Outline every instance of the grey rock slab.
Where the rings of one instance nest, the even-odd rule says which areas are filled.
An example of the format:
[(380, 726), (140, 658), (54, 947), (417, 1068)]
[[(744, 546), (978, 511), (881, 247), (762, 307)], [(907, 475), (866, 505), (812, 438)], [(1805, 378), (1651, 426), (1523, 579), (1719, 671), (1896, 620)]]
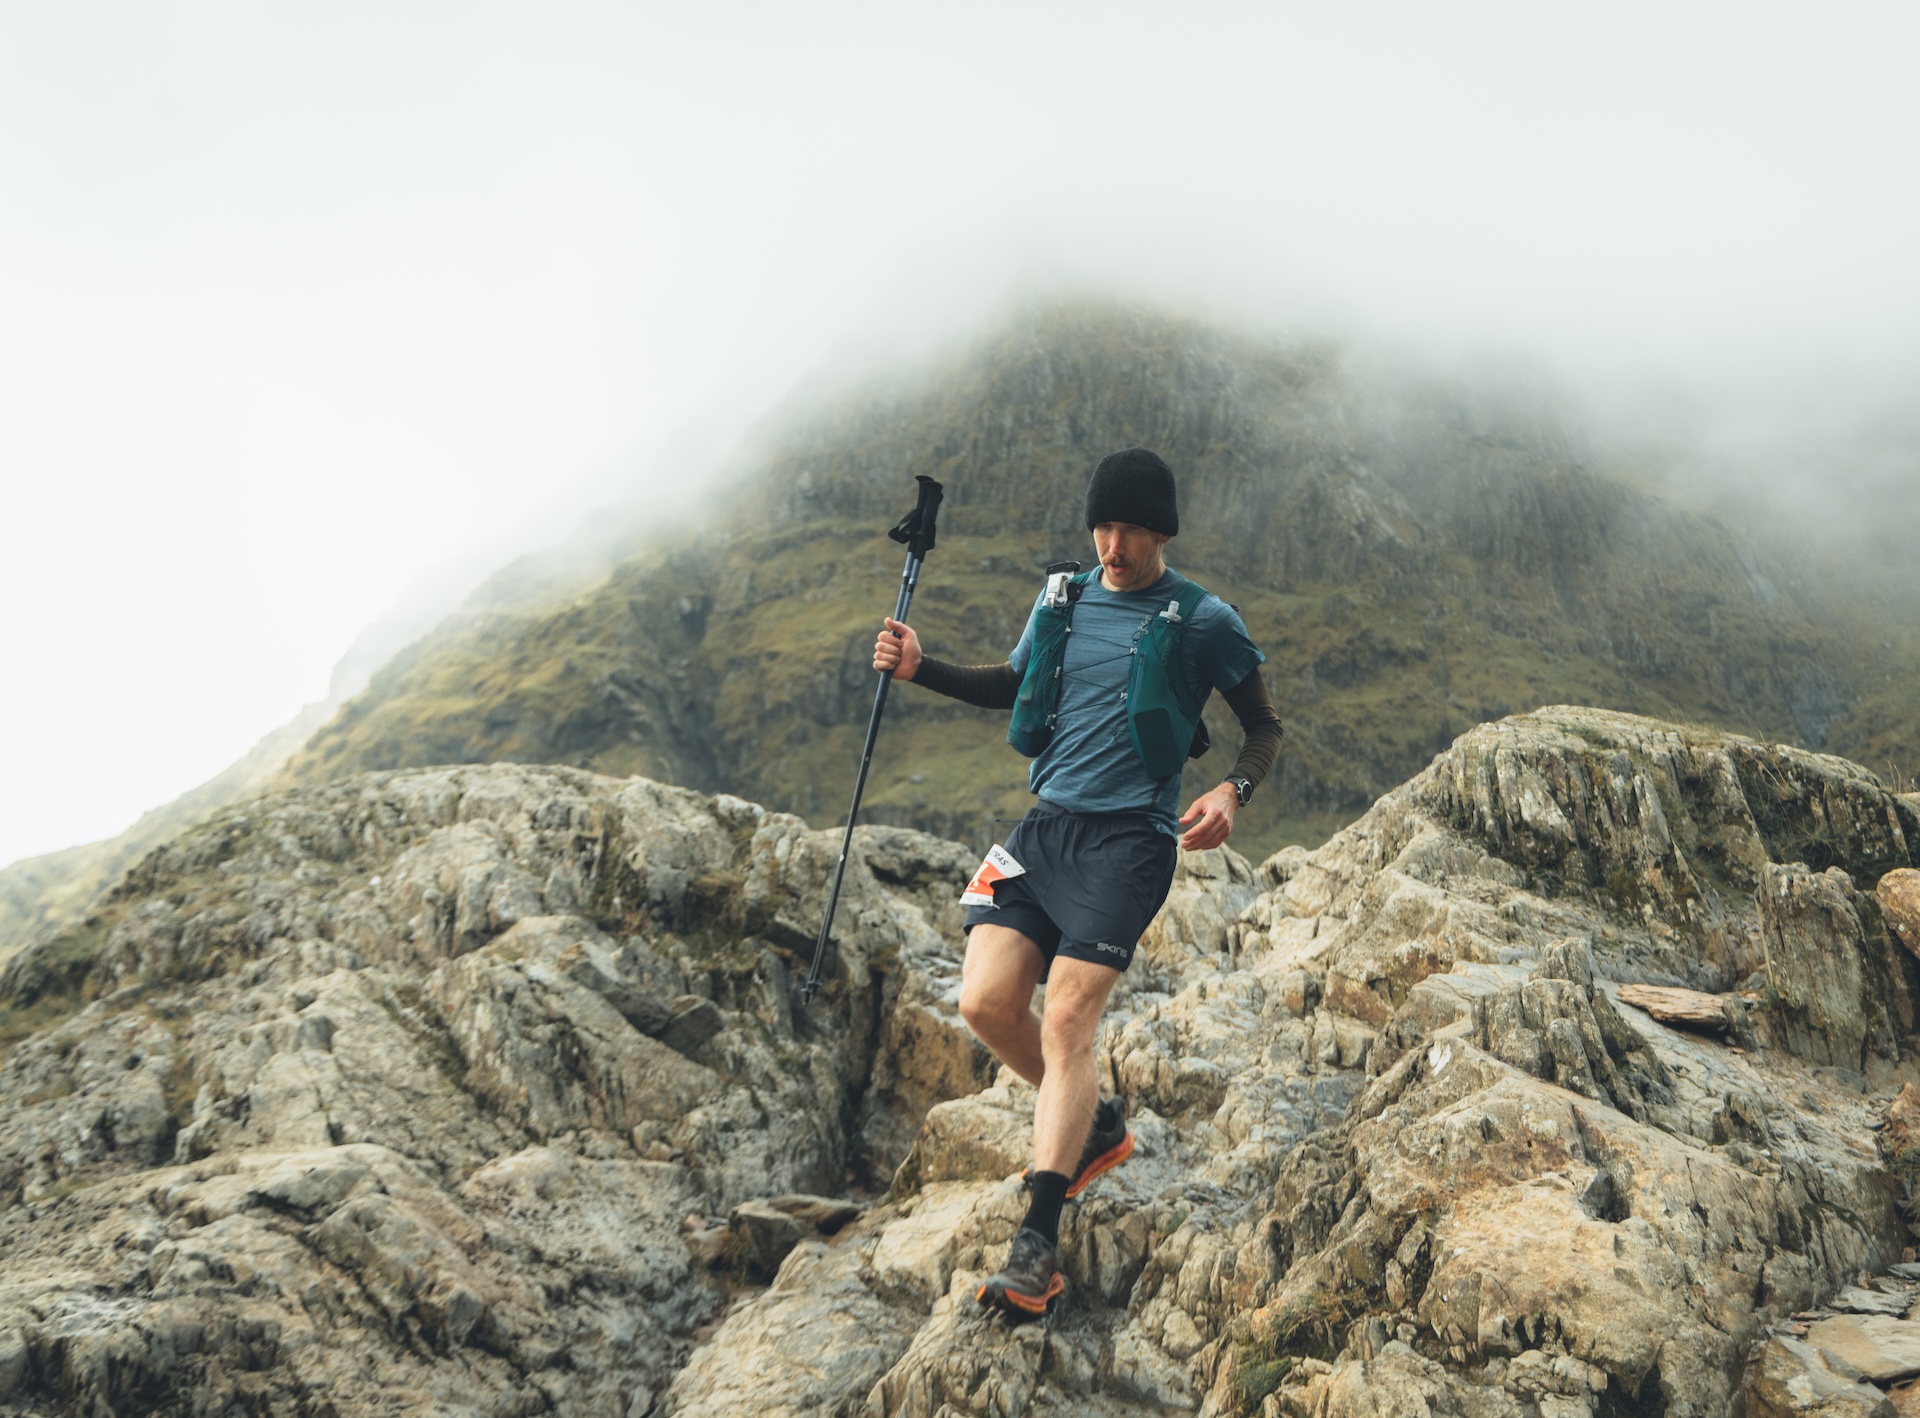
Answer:
[(832, 1412), (873, 1387), (907, 1348), (924, 1317), (890, 1307), (861, 1282), (856, 1268), (822, 1241), (808, 1241), (793, 1251), (772, 1288), (731, 1311), (712, 1340), (698, 1350), (674, 1380), (667, 1399), (676, 1418), (732, 1418), (741, 1413)]
[(1864, 1418), (1895, 1418), (1896, 1409), (1884, 1393), (1863, 1380), (1858, 1370), (1822, 1350), (1816, 1343), (1777, 1335), (1766, 1341), (1753, 1362), (1745, 1395), (1748, 1418)]
[(930, 1183), (913, 1199), (905, 1215), (887, 1224), (871, 1254), (873, 1282), (880, 1294), (903, 1297), (910, 1304), (929, 1308), (949, 1287), (958, 1235), (964, 1231), (968, 1218), (983, 1197), (995, 1189), (992, 1185), (964, 1182)]
[(1869, 1380), (1883, 1384), (1920, 1374), (1920, 1323), (1877, 1314), (1871, 1315), (1844, 1315), (1818, 1321), (1809, 1326), (1806, 1341), (1846, 1363)]
[(248, 1196), (297, 1214), (308, 1220), (321, 1220), (339, 1205), (380, 1165), (385, 1150), (364, 1145), (293, 1154), (281, 1159), (248, 1187)]
[(1405, 1004), (1406, 1017), (1427, 1032), (1436, 1031), (1460, 1019), (1471, 1018), (1477, 1001), (1524, 982), (1527, 972), (1522, 967), (1484, 964), (1472, 961), (1456, 961), (1447, 973), (1430, 975), (1414, 983), (1409, 990)]
[(701, 1048), (726, 1026), (720, 1010), (711, 1000), (684, 995), (671, 1002), (672, 1015), (658, 1033), (659, 1040), (668, 1047), (690, 1058), (695, 1057)]
[(901, 1181), (915, 1186), (944, 1181), (997, 1181), (1021, 1173), (1032, 1157), (1031, 1089), (1016, 1104), (1014, 1088), (997, 1086), (974, 1095), (940, 1104), (929, 1111), (909, 1157), (903, 1162)]
[(1853, 882), (1838, 870), (1814, 874), (1802, 862), (1764, 867), (1759, 899), (1766, 942), (1768, 984), (1776, 999), (1781, 1045), (1816, 1062), (1859, 1067), (1868, 1036), (1869, 1013), (1863, 1006), (1865, 931), (1854, 902)]
[[(1307, 1390), (1316, 1406), (1306, 1411), (1340, 1414), (1345, 1418), (1424, 1418), (1436, 1412), (1458, 1412), (1465, 1418), (1525, 1418), (1530, 1408), (1500, 1388), (1459, 1384), (1442, 1365), (1415, 1352), (1409, 1345), (1396, 1340), (1385, 1345), (1380, 1354), (1370, 1360), (1337, 1362), (1329, 1373), (1312, 1378)], [(1591, 1412), (1581, 1399), (1568, 1397), (1555, 1407), (1572, 1414)], [(1547, 1402), (1562, 1396), (1550, 1395), (1540, 1403), (1539, 1412), (1548, 1412)]]
[(980, 1313), (972, 1300), (986, 1273), (956, 1272), (949, 1293), (941, 1298), (902, 1356), (869, 1391), (863, 1413), (869, 1418), (937, 1418), (944, 1414), (1018, 1415), (1027, 1411), (1041, 1389), (1047, 1346), (1046, 1325), (1034, 1322), (1010, 1327), (997, 1317)]
[(795, 1217), (761, 1200), (744, 1201), (733, 1208), (729, 1216), (728, 1229), (741, 1245), (751, 1269), (763, 1279), (771, 1277), (790, 1253), (811, 1230)]
[(866, 1208), (861, 1203), (845, 1199), (803, 1194), (783, 1194), (763, 1199), (767, 1205), (792, 1217), (811, 1230), (825, 1236), (833, 1236), (860, 1216)]
[(26, 1375), (31, 1361), (31, 1355), (25, 1336), (16, 1328), (0, 1329), (0, 1402), (8, 1401), (15, 1395)]
[(1913, 1298), (1912, 1291), (1893, 1292), (1846, 1287), (1830, 1298), (1828, 1303), (1833, 1309), (1858, 1314), (1870, 1314), (1904, 1316)]

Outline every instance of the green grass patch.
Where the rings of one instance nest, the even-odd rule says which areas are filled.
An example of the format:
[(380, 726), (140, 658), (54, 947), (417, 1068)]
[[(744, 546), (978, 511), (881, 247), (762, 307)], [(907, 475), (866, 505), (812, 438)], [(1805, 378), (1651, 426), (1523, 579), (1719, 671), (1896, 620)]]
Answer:
[(1264, 1399), (1279, 1389), (1296, 1366), (1297, 1361), (1291, 1356), (1272, 1357), (1264, 1354), (1257, 1346), (1247, 1346), (1236, 1354), (1233, 1370), (1232, 1385), (1238, 1413), (1258, 1416)]
[[(1554, 703), (1589, 704), (1782, 740), (1796, 735), (1791, 684), (1813, 658), (1860, 688), (1833, 727), (1829, 749), (1920, 768), (1920, 715), (1910, 690), (1920, 637), (1897, 628), (1885, 642), (1845, 604), (1818, 624), (1795, 601), (1757, 599), (1730, 533), (1682, 504), (1595, 474), (1467, 438), (1437, 414), (1418, 477), (1371, 501), (1362, 522), (1342, 511), (1340, 467), (1304, 472), (1271, 454), (1320, 446), (1318, 415), (1302, 403), (1343, 385), (1335, 356), (1234, 344), (1237, 398), (1272, 401), (1271, 451), (1216, 438), (1168, 451), (1207, 478), (1172, 560), (1242, 610), (1288, 733), (1279, 765), (1236, 827), (1235, 847), (1257, 859), (1286, 844), (1316, 845), (1478, 723)], [(1198, 332), (1131, 315), (1121, 336), (1090, 314), (1048, 331), (1068, 344), (1039, 365), (1028, 345), (998, 347), (992, 367), (965, 362), (873, 423), (850, 413), (778, 442), (757, 480), (738, 489), (741, 532), (635, 554), (597, 585), (537, 603), (457, 618), (397, 659), (291, 763), (288, 782), (320, 782), (360, 769), (487, 761), (565, 762), (736, 793), (828, 826), (845, 812), (874, 688), (868, 649), (898, 589), (900, 554), (869, 509), (882, 494), (873, 467), (911, 466), (953, 476), (938, 549), (928, 560), (910, 618), (933, 654), (964, 664), (1002, 661), (1016, 641), (1048, 560), (1093, 557), (1076, 520), (1084, 469), (1029, 377), (1075, 407), (1085, 380), (1137, 379)], [(1006, 721), (900, 685), (892, 693), (868, 788), (872, 820), (906, 823), (980, 846), (1026, 807), (1025, 763), (1000, 743)], [(1240, 737), (1217, 699), (1208, 718), (1220, 747), (1190, 770), (1188, 799), (1228, 771)], [(812, 520), (783, 522), (767, 509), (798, 507)]]

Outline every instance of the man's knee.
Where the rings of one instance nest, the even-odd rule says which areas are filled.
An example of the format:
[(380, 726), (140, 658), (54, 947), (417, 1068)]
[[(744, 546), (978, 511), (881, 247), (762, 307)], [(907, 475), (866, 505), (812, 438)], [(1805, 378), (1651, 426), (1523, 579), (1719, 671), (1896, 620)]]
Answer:
[(962, 1018), (974, 1033), (984, 1038), (1000, 1034), (1019, 1024), (1021, 1015), (1030, 1011), (1031, 992), (1022, 998), (1016, 982), (1003, 979), (973, 980), (964, 980), (959, 1005)]
[(1080, 962), (1056, 962), (1055, 979), (1049, 990), (1042, 1022), (1042, 1045), (1050, 1057), (1091, 1049), (1098, 1032), (1105, 1007), (1116, 973), (1102, 967), (1088, 966), (1071, 973), (1061, 967), (1068, 963), (1079, 966)]
[(1024, 1016), (1029, 1014), (1043, 964), (1040, 948), (1026, 937), (1013, 929), (980, 925), (971, 932), (963, 968), (960, 1013), (969, 1026), (983, 1038), (1022, 1024)]
[(1042, 1046), (1047, 1058), (1061, 1057), (1090, 1050), (1099, 1030), (1101, 1011), (1097, 1008), (1090, 1011), (1071, 1011), (1050, 1009), (1042, 1017), (1041, 1036)]

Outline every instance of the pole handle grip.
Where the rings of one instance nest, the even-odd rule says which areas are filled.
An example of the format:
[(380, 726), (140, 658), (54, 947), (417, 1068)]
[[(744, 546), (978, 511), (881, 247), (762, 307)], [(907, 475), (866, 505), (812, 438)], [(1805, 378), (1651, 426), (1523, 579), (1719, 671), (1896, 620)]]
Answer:
[(915, 475), (919, 487), (916, 507), (887, 533), (894, 541), (908, 546), (910, 557), (922, 559), (935, 545), (937, 515), (943, 498), (943, 485), (929, 476)]

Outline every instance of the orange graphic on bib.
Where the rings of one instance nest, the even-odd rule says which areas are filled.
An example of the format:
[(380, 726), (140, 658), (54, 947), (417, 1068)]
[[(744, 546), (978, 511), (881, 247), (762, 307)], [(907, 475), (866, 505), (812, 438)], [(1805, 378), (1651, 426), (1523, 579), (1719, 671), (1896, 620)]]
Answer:
[(960, 898), (963, 905), (994, 905), (993, 887), (996, 882), (1024, 874), (1027, 869), (997, 844), (992, 846)]

